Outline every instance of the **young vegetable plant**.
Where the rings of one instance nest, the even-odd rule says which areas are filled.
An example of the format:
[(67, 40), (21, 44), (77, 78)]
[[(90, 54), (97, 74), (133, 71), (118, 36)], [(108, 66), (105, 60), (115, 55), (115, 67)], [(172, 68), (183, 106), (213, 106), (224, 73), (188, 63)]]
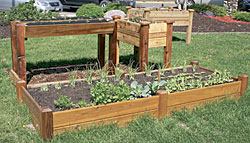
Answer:
[(167, 84), (168, 83), (164, 80), (162, 80), (159, 82), (160, 81), (148, 82), (146, 83), (147, 85), (150, 89), (150, 94), (152, 95), (156, 95), (156, 93), (159, 89)]
[(131, 84), (131, 88), (135, 90), (133, 90), (129, 93), (134, 97), (132, 98), (131, 99), (131, 100), (144, 97), (148, 97), (152, 96), (150, 94), (150, 89), (148, 85), (147, 85), (143, 87), (144, 86), (140, 84), (139, 85), (137, 81), (133, 81)]
[(128, 66), (129, 78), (130, 80), (134, 80), (134, 76), (135, 74), (138, 70), (138, 68), (134, 69), (133, 68), (133, 62), (130, 62)]
[(41, 87), (41, 91), (48, 91), (48, 85), (44, 85), (42, 86)]
[(74, 87), (75, 87), (76, 77), (76, 71), (74, 71), (70, 73), (70, 85)]
[(80, 101), (75, 105), (73, 105), (77, 108), (87, 107), (89, 105), (84, 101), (86, 100), (82, 100)]
[(69, 109), (73, 106), (73, 102), (71, 102), (71, 98), (68, 97), (63, 95), (60, 95), (59, 99), (58, 100), (54, 100), (54, 102), (58, 108), (59, 107), (61, 109)]
[(155, 66), (155, 64), (152, 64), (147, 66), (145, 62), (144, 64), (146, 76), (151, 76), (151, 73)]
[(62, 86), (60, 82), (55, 84), (55, 88), (58, 90), (60, 90)]
[(115, 80), (118, 81), (122, 78), (121, 77), (124, 73), (125, 72), (121, 69), (118, 68), (120, 67), (116, 67), (114, 68), (115, 70)]
[(103, 68), (99, 70), (98, 73), (100, 77), (100, 82), (108, 82), (108, 77), (107, 79), (108, 73), (109, 72), (105, 70), (107, 69)]
[(88, 84), (92, 84), (93, 80), (93, 74), (94, 70), (90, 67), (89, 68), (87, 67), (85, 68), (89, 71), (86, 72), (86, 81)]

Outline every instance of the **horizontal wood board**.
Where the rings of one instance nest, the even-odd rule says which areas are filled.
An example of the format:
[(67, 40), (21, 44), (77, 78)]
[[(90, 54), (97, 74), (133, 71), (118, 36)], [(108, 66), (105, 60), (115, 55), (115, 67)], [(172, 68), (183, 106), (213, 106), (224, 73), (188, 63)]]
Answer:
[(88, 107), (79, 109), (69, 110), (65, 111), (53, 112), (53, 122), (54, 128), (63, 126), (67, 126), (72, 124), (76, 124), (80, 123), (93, 121), (98, 120), (102, 120), (106, 118), (109, 118), (124, 115), (130, 114), (147, 111), (153, 110), (158, 108), (158, 103), (159, 97), (157, 96), (153, 96), (155, 97), (151, 97), (140, 99), (128, 101), (118, 102), (105, 105), (100, 105), (92, 107)]
[(30, 26), (26, 26), (25, 29), (25, 37), (27, 38), (40, 37), (59, 36), (75, 35), (92, 34), (102, 34), (113, 33), (114, 27), (114, 23), (110, 22), (108, 23), (93, 23), (75, 24), (67, 24), (49, 25)]
[(10, 77), (14, 84), (16, 84), (17, 81), (21, 80), (15, 71), (11, 69), (9, 72)]

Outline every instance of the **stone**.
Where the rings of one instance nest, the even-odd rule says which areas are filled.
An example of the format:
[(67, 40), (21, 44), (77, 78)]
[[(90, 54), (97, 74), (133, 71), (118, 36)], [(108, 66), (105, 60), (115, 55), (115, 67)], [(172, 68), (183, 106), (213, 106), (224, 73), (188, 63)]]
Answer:
[(104, 18), (108, 21), (112, 20), (112, 16), (117, 15), (121, 16), (121, 18), (125, 18), (126, 16), (126, 15), (123, 11), (119, 10), (111, 10), (109, 11), (104, 14)]

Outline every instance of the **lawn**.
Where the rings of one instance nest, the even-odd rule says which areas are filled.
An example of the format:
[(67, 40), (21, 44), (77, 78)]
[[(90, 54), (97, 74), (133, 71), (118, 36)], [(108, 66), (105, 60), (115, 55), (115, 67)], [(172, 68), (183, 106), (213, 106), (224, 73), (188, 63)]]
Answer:
[[(56, 136), (51, 142), (129, 142), (133, 143), (138, 142), (192, 142), (250, 142), (250, 90), (248, 89), (242, 98), (238, 101), (224, 101), (220, 103), (209, 104), (204, 107), (197, 108), (192, 112), (188, 111), (174, 112), (173, 116), (163, 118), (162, 120), (154, 119), (144, 116), (129, 124), (128, 128), (118, 128), (116, 124), (98, 127), (92, 127), (86, 130), (82, 130), (77, 133), (71, 132)], [(185, 34), (174, 34), (172, 54), (172, 62), (171, 66), (181, 66), (188, 63), (192, 60), (198, 60), (201, 66), (222, 71), (226, 68), (234, 76), (241, 74), (245, 74), (250, 75), (250, 43), (249, 45), (250, 34), (196, 34), (192, 35), (192, 45), (185, 45)], [(87, 36), (78, 36), (56, 37), (27, 39), (26, 44), (26, 52), (27, 68), (38, 67), (45, 67), (62, 64), (75, 64), (90, 61), (97, 58), (97, 35), (89, 35)], [(10, 39), (2, 39), (0, 42), (0, 119), (0, 142), (42, 142), (38, 133), (23, 128), (23, 125), (31, 123), (28, 109), (23, 105), (18, 105), (15, 90), (8, 75), (7, 70), (11, 68), (11, 58)], [(159, 48), (153, 48), (149, 50), (149, 61), (158, 63), (163, 61), (163, 50), (160, 46)], [(120, 48), (121, 61), (128, 60), (133, 57), (133, 49), (131, 45), (121, 43)], [(106, 58), (107, 60), (108, 52), (106, 47)]]

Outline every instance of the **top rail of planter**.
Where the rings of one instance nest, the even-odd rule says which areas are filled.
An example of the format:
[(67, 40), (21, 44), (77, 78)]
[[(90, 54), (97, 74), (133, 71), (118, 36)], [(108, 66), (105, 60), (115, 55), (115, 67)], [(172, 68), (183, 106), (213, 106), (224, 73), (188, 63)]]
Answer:
[(16, 22), (16, 27), (22, 26), (25, 27), (24, 37), (27, 38), (43, 37), (58, 36), (78, 35), (93, 34), (109, 34), (113, 33), (114, 27), (114, 22), (94, 23), (82, 23), (73, 24), (71, 23), (67, 24), (63, 24), (43, 25), (29, 25), (27, 24), (32, 22)]

